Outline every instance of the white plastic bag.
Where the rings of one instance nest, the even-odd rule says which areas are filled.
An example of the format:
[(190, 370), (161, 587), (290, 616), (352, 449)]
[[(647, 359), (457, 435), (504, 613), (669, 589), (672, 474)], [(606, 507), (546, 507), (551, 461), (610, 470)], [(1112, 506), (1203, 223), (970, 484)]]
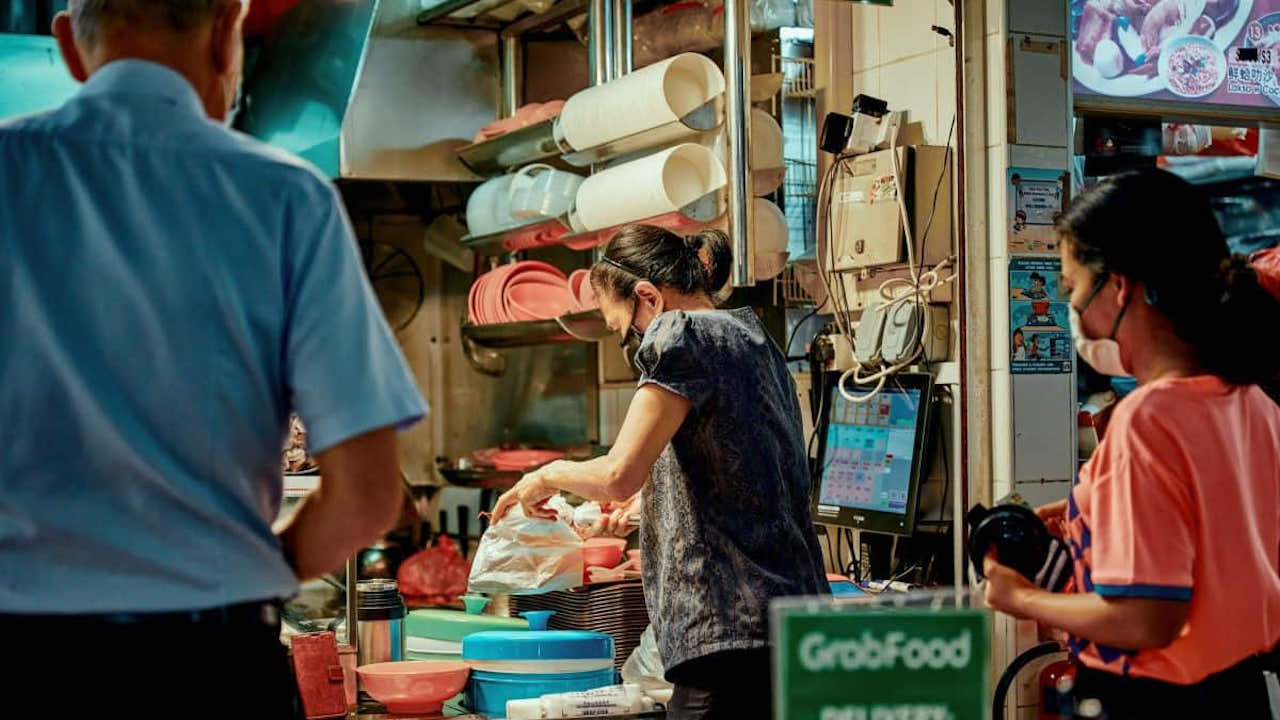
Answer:
[(620, 671), (624, 683), (639, 685), (646, 693), (658, 700), (660, 696), (653, 693), (672, 689), (673, 685), (665, 680), (665, 672), (653, 629), (650, 624), (641, 635), (639, 644), (626, 661)]
[(481, 538), (472, 565), (467, 589), (472, 593), (537, 594), (581, 586), (583, 578), (583, 542), (571, 525), (573, 509), (557, 495), (548, 503), (561, 517), (557, 520), (527, 518), (518, 504), (498, 522), (490, 526)]

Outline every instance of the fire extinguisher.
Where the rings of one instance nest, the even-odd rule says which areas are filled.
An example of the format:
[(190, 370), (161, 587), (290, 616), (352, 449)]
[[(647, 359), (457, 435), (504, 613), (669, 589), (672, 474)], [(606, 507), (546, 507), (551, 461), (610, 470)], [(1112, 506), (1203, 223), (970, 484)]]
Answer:
[(1075, 717), (1073, 695), (1075, 672), (1075, 665), (1069, 660), (1060, 660), (1046, 666), (1041, 672), (1039, 678), (1039, 687), (1041, 702), (1037, 720), (1070, 720)]

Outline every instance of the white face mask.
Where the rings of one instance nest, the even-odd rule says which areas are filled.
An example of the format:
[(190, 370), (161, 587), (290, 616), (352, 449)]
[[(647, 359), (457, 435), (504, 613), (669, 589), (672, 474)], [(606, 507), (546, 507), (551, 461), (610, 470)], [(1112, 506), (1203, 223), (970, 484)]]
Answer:
[(1126, 377), (1132, 374), (1124, 366), (1120, 345), (1114, 338), (1129, 304), (1120, 310), (1109, 338), (1089, 338), (1085, 336), (1082, 326), (1081, 315), (1088, 307), (1105, 284), (1104, 275), (1079, 311), (1071, 304), (1069, 311), (1069, 324), (1075, 347), (1081, 357), (1098, 372), (1104, 375), (1116, 377)]

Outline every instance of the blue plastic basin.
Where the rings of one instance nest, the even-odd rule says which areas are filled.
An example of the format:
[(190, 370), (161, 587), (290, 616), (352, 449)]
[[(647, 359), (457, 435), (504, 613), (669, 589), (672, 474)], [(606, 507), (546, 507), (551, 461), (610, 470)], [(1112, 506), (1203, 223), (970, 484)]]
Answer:
[(523, 674), (473, 670), (467, 684), (467, 693), (470, 709), (489, 718), (506, 718), (506, 704), (510, 700), (537, 698), (545, 694), (584, 691), (614, 685), (614, 671), (611, 667), (599, 670), (573, 673)]

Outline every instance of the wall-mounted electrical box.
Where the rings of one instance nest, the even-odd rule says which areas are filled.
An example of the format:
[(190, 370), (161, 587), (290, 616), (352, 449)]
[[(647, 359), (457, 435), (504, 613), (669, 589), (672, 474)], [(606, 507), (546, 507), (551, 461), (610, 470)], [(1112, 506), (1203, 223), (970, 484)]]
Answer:
[[(835, 271), (845, 271), (868, 267), (901, 264), (908, 259), (894, 166), (889, 149), (847, 159), (833, 182), (830, 197), (832, 260)], [(904, 198), (917, 255), (916, 261), (924, 266), (933, 265), (951, 255), (952, 215), (950, 159), (946, 147), (930, 146), (899, 147), (897, 173), (906, 189)]]

